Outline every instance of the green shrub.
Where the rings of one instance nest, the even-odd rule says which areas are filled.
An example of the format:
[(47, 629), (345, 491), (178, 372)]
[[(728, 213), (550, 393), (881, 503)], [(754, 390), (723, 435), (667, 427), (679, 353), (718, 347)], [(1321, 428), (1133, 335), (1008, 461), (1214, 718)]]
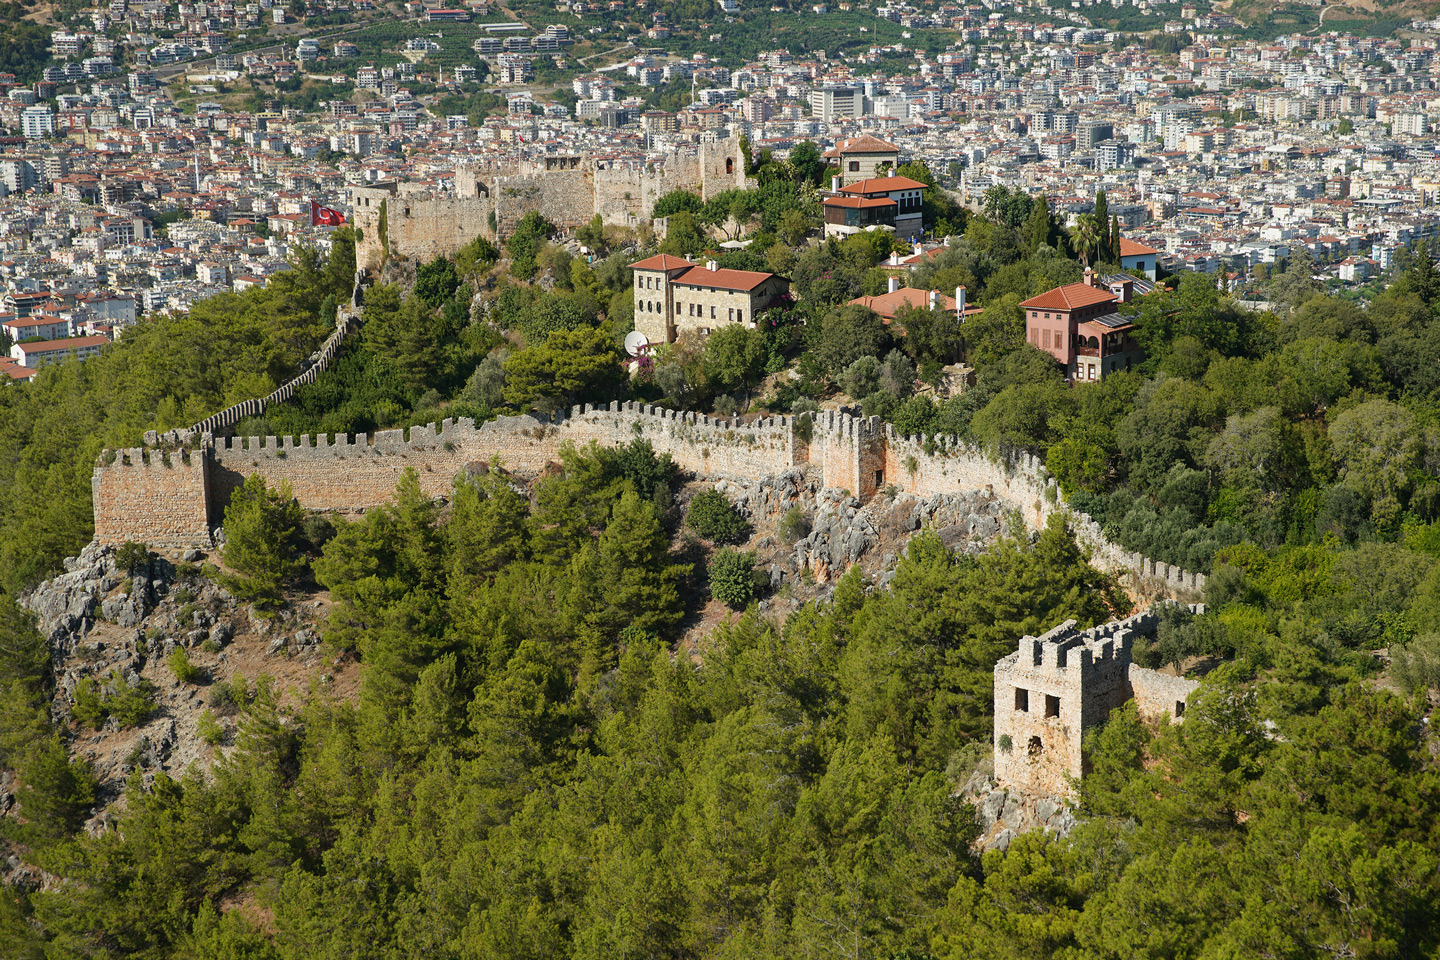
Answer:
[(714, 553), (709, 566), (709, 581), (712, 596), (733, 609), (743, 609), (756, 597), (756, 583), (755, 554), (727, 548)]
[(146, 544), (127, 541), (116, 552), (116, 565), (118, 570), (130, 573), (149, 562), (149, 550)]
[(112, 685), (114, 692), (105, 702), (108, 712), (122, 728), (137, 726), (149, 718), (155, 710), (154, 687), (149, 681), (143, 680), (133, 687), (117, 674), (112, 674)]
[(202, 673), (200, 669), (191, 662), (186, 651), (178, 645), (166, 658), (166, 665), (181, 683), (197, 683), (201, 679)]
[(810, 520), (798, 506), (794, 506), (782, 517), (777, 529), (779, 536), (786, 542), (792, 544), (808, 536), (812, 529), (812, 524)]
[[(170, 594), (172, 601), (182, 606), (181, 616), (184, 617), (184, 608), (188, 605), (192, 604), (195, 599), (195, 595), (193, 591), (186, 587), (179, 587)], [(195, 608), (190, 607), (191, 611)]]
[(208, 707), (223, 716), (231, 716), (237, 712), (242, 702), (236, 700), (233, 685), (221, 683), (212, 687), (208, 699)]
[(1407, 644), (1394, 646), (1390, 650), (1392, 679), (1403, 689), (1410, 691), (1427, 688), (1440, 688), (1440, 635), (1428, 633), (1417, 637)]
[(716, 543), (733, 543), (744, 539), (748, 532), (749, 525), (737, 512), (728, 499), (720, 491), (708, 490), (699, 494), (691, 501), (687, 520), (692, 530), (701, 537)]
[(75, 703), (71, 711), (75, 720), (82, 725), (97, 729), (103, 726), (107, 713), (101, 697), (97, 691), (95, 680), (87, 678), (78, 682), (74, 693)]
[(137, 726), (149, 718), (155, 710), (154, 687), (149, 681), (141, 680), (132, 688), (117, 671), (112, 671), (103, 686), (92, 679), (81, 680), (77, 685), (75, 693), (75, 704), (71, 712), (77, 722), (95, 729), (101, 728), (107, 719), (113, 717), (122, 728)]
[(197, 722), (197, 733), (204, 742), (213, 747), (218, 746), (223, 742), (225, 735), (224, 729), (216, 718), (214, 713), (207, 707), (203, 711)]

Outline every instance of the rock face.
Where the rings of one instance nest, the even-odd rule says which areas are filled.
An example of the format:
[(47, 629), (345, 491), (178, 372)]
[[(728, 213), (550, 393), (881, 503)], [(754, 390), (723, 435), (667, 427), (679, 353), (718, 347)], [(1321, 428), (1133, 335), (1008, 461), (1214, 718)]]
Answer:
[(974, 804), (981, 829), (977, 847), (983, 850), (1006, 850), (1016, 836), (1037, 830), (1059, 837), (1066, 837), (1075, 828), (1076, 820), (1067, 800), (1053, 797), (1035, 796), (1000, 788), (994, 783), (990, 769), (982, 768), (974, 773), (959, 793)]
[(860, 563), (883, 582), (907, 541), (920, 529), (933, 529), (950, 549), (976, 553), (988, 547), (1002, 530), (1004, 504), (988, 491), (937, 495), (925, 498), (903, 493), (891, 498), (878, 495), (865, 504), (841, 491), (820, 488), (818, 480), (798, 469), (750, 483), (722, 481), (714, 486), (729, 497), (739, 512), (759, 528), (766, 521), (778, 521), (794, 509), (808, 522), (809, 532), (795, 541), (791, 554), (777, 556), (768, 569), (773, 587), (806, 570), (820, 582), (841, 575), (853, 564)]
[[(115, 548), (90, 545), (65, 563), (66, 572), (37, 586), (22, 602), (49, 643), (56, 682), (51, 711), (54, 719), (68, 728), (72, 754), (89, 762), (100, 783), (99, 799), (86, 829), (101, 830), (110, 822), (107, 806), (121, 795), (128, 777), (137, 771), (147, 783), (160, 770), (177, 777), (193, 765), (205, 770), (223, 751), (200, 735), (200, 717), (209, 707), (228, 739), (237, 720), (229, 690), (237, 674), (249, 682), (262, 673), (273, 676), (279, 686), (306, 689), (310, 679), (339, 672), (324, 656), (320, 638), (328, 604), (312, 598), (268, 615), (250, 609), (204, 575), (196, 562), (205, 558), (191, 550), (179, 564), (154, 554), (132, 569), (118, 569)], [(102, 700), (126, 689), (148, 691), (155, 709), (137, 725), (122, 727), (114, 715), (96, 731), (72, 719), (78, 691), (84, 683)], [(165, 660), (179, 651), (200, 672), (196, 682), (182, 682)], [(0, 780), (0, 816), (14, 807), (14, 784)]]

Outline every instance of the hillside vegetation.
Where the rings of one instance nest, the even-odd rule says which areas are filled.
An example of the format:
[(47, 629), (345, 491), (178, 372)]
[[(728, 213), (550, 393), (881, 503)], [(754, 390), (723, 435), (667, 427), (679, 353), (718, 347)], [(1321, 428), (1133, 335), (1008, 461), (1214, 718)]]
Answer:
[[(986, 312), (968, 323), (918, 310), (889, 325), (849, 300), (884, 288), (888, 242), (869, 237), (802, 246), (820, 169), (752, 157), (762, 188), (717, 207), (676, 196), (665, 240), (590, 226), (581, 232), (594, 262), (571, 256), (536, 216), (499, 250), (478, 239), (449, 260), (394, 265), (368, 293), (365, 327), (337, 366), (246, 431), (353, 430), (631, 397), (685, 409), (806, 411), (849, 399), (911, 434), (955, 433), (999, 450), (1031, 449), (1119, 543), (1210, 573), (1203, 614), (1172, 610), (1135, 658), (1146, 667), (1209, 668), (1180, 725), (1149, 727), (1123, 709), (1087, 743), (1094, 770), (1081, 786), (1069, 838), (1032, 834), (978, 857), (976, 812), (956, 794), (992, 752), (993, 663), (1022, 637), (1072, 617), (1087, 626), (1130, 611), (1132, 601), (1089, 563), (1059, 515), (1042, 532), (1013, 527), (983, 554), (963, 555), (923, 530), (872, 584), (853, 568), (826, 595), (782, 618), (748, 601), (768, 598), (723, 491), (676, 504), (683, 476), (645, 444), (569, 451), (528, 488), (492, 465), (460, 476), (442, 505), (406, 476), (390, 504), (353, 521), (304, 516), (289, 494), (251, 477), (229, 505), (218, 567), (194, 571), (251, 606), (252, 623), (321, 602), (326, 656), (360, 669), (356, 695), (233, 681), (220, 661), (166, 663), (178, 681), (227, 690), (236, 713), (209, 770), (165, 771), (140, 752), (112, 829), (85, 828), (97, 805), (96, 771), (72, 748), (81, 727), (133, 724), (147, 690), (114, 676), (70, 691), (53, 673), (51, 647), (12, 598), (88, 538), (88, 478), (98, 449), (268, 391), (324, 336), (354, 271), (345, 237), (326, 265), (304, 254), (266, 289), (143, 325), (101, 358), (47, 369), (29, 387), (0, 391), (0, 514), (8, 595), (0, 598), (0, 754), (5, 850), (52, 880), (0, 896), (0, 942), (21, 958), (775, 957), (1002, 958), (1428, 957), (1440, 947), (1440, 779), (1430, 700), (1440, 686), (1440, 276), (1425, 249), (1404, 260), (1365, 307), (1323, 295), (1300, 254), (1267, 283), (1272, 312), (1246, 312), (1210, 277), (1189, 273), (1127, 307), (1149, 354), (1143, 365), (1090, 386), (1065, 385), (1051, 358), (1026, 344), (1020, 300), (1081, 275), (1073, 250), (1110, 271), (1115, 231), (1061, 229), (1042, 201), (997, 190), (974, 217), (938, 203), (926, 214), (956, 237), (912, 282), (946, 291), (964, 283)], [(705, 256), (709, 225), (756, 240), (724, 263), (785, 273), (797, 292), (758, 325), (670, 346), (626, 376), (619, 349), (634, 299), (627, 263), (653, 251)], [(928, 386), (962, 354), (980, 371), (971, 391), (942, 401)], [(707, 634), (686, 629), (722, 603), (736, 610)], [(150, 562), (138, 544), (114, 557), (133, 571)], [(793, 542), (813, 519), (797, 514), (776, 531)]]

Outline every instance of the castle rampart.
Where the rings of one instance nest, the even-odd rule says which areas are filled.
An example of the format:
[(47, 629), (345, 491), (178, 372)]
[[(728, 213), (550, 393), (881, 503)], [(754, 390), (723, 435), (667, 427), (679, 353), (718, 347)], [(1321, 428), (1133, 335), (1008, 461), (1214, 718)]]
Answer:
[[(655, 202), (674, 189), (691, 190), (706, 200), (725, 190), (749, 187), (738, 140), (683, 145), (655, 162), (601, 157), (544, 157), (513, 162), (461, 166), (456, 173), (452, 193), (406, 183), (388, 183), (350, 189), (353, 222), (361, 232), (356, 261), (363, 266), (378, 266), (387, 253), (425, 262), (438, 255), (452, 256), (461, 245), (480, 235), (492, 238), (508, 234), (528, 212), (538, 212), (561, 229), (573, 229), (590, 221), (597, 213), (607, 225), (630, 226), (650, 218)], [(384, 237), (380, 229), (381, 210), (385, 221)]]
[[(448, 495), (455, 477), (470, 466), (496, 460), (518, 475), (534, 476), (558, 458), (562, 444), (620, 446), (640, 437), (700, 478), (755, 480), (805, 464), (826, 488), (847, 490), (864, 501), (893, 486), (921, 497), (986, 489), (1017, 511), (1031, 529), (1040, 529), (1055, 511), (1067, 511), (1054, 480), (1039, 460), (1025, 453), (994, 460), (977, 447), (949, 438), (903, 438), (879, 420), (831, 410), (816, 414), (808, 430), (797, 430), (794, 417), (779, 416), (740, 422), (629, 402), (575, 408), (563, 415), (504, 417), (478, 425), (468, 419), (359, 436), (215, 438), (210, 432), (262, 411), (268, 399), (245, 402), (198, 425), (206, 431), (166, 436), (165, 449), (189, 446), (193, 449), (169, 454), (157, 449), (102, 456), (94, 471), (96, 539), (103, 544), (142, 539), (156, 546), (207, 546), (210, 528), (220, 524), (231, 493), (252, 472), (273, 484), (286, 480), (302, 508), (351, 514), (387, 503), (406, 467), (415, 468), (423, 490), (434, 496)], [(1084, 515), (1068, 517), (1077, 538), (1100, 569), (1133, 576), (1177, 596), (1203, 590), (1205, 577), (1152, 561), (1112, 545), (1095, 522)], [(186, 468), (172, 477), (157, 470), (176, 470), (182, 452)], [(190, 507), (182, 509), (176, 499), (189, 497)], [(172, 466), (155, 465), (163, 454)]]

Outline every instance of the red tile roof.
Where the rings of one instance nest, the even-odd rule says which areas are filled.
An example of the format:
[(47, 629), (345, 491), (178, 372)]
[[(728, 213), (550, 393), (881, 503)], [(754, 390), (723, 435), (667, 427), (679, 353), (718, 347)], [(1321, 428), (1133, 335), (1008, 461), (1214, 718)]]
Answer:
[(632, 269), (669, 271), (682, 268), (695, 267), (696, 265), (684, 259), (669, 255), (661, 254), (634, 263), (630, 265)]
[(898, 147), (871, 135), (864, 135), (859, 137), (838, 143), (834, 149), (826, 152), (824, 156), (828, 158), (833, 158), (848, 154), (898, 153)]
[(858, 197), (827, 197), (822, 202), (824, 206), (850, 208), (869, 208), (887, 206), (898, 206), (898, 202), (887, 197), (872, 198)]
[(41, 353), (69, 349), (77, 349), (102, 345), (109, 342), (108, 338), (101, 336), (87, 336), (17, 344), (18, 348), (24, 353), (39, 352)]
[(850, 194), (863, 194), (901, 190), (927, 189), (926, 185), (903, 176), (893, 175), (885, 178), (875, 178), (858, 181), (842, 188), (840, 192)]
[(1074, 283), (1055, 288), (1022, 302), (1018, 305), (1026, 309), (1055, 310), (1067, 311), (1104, 303), (1116, 301), (1115, 295), (1108, 290), (1099, 289), (1084, 283)]
[(726, 269), (713, 271), (697, 266), (679, 275), (674, 282), (695, 286), (713, 287), (732, 290), (748, 291), (754, 289), (773, 277), (772, 273)]
[[(848, 305), (858, 305), (866, 307), (885, 318), (893, 318), (901, 308), (908, 305), (922, 309), (929, 309), (929, 291), (906, 287), (883, 295), (865, 296), (849, 301)], [(957, 306), (954, 297), (941, 294), (938, 298), (938, 309), (953, 312)], [(967, 308), (967, 314), (972, 311)]]
[(1125, 238), (1121, 238), (1120, 243), (1120, 254), (1122, 257), (1131, 256), (1137, 256), (1160, 253), (1160, 251), (1130, 240)]

